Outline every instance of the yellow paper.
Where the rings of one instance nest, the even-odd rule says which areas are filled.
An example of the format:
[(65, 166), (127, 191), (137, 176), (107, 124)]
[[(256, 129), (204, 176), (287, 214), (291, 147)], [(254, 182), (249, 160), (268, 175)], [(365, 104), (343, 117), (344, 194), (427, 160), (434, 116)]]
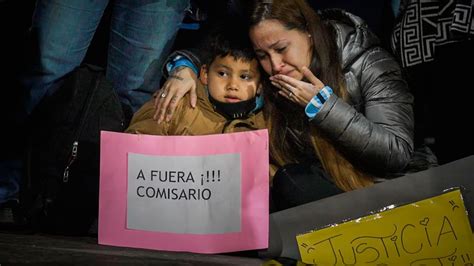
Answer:
[(398, 207), (372, 215), (301, 235), (296, 237), (301, 257), (304, 263), (322, 265), (346, 265), (350, 264), (367, 265), (474, 265), (474, 240), (466, 210), (460, 191), (455, 190), (445, 194), (410, 204)]

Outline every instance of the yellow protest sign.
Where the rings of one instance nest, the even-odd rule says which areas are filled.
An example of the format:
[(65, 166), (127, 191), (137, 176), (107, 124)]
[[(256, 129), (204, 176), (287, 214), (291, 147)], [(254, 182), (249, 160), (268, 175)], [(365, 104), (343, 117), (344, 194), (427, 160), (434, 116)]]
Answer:
[(474, 240), (467, 213), (460, 191), (455, 190), (445, 194), (388, 210), (301, 235), (296, 237), (301, 257), (304, 263), (320, 265), (457, 265), (474, 265)]

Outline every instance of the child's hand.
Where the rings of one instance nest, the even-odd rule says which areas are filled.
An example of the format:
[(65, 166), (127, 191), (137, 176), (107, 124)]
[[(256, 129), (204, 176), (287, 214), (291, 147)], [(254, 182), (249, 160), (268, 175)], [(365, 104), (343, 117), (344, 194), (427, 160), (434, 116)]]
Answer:
[(310, 83), (304, 81), (298, 80), (288, 76), (279, 74), (270, 77), (271, 83), (276, 87), (280, 89), (278, 93), (291, 101), (296, 103), (301, 106), (305, 107), (309, 102), (325, 85), (306, 67), (302, 67), (301, 71), (306, 78)]
[(161, 89), (154, 93), (154, 101), (155, 111), (153, 119), (160, 123), (165, 120), (169, 122), (170, 121), (179, 102), (184, 95), (189, 92), (190, 94), (190, 103), (193, 108), (196, 106), (197, 98), (196, 92), (197, 82), (197, 76), (191, 69), (187, 67), (179, 68), (172, 72)]

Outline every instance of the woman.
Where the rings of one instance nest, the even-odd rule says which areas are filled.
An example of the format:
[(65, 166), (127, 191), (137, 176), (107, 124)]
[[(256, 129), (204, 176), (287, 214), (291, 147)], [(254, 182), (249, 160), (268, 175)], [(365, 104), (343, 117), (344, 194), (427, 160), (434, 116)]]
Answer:
[[(291, 203), (289, 207), (319, 198), (313, 190), (327, 181), (343, 191), (352, 190), (370, 185), (379, 177), (389, 177), (390, 173), (399, 172), (407, 165), (413, 151), (413, 100), (396, 61), (378, 45), (378, 39), (367, 29), (366, 25), (360, 18), (341, 10), (329, 10), (317, 15), (304, 0), (260, 0), (250, 7), (249, 34), (260, 64), (275, 89), (265, 91), (265, 116), (270, 133), (270, 147), (271, 163), (281, 170), (275, 175), (273, 186), (282, 188), (295, 181), (281, 182), (277, 180), (294, 177), (285, 173), (289, 169), (306, 177), (296, 183), (295, 198), (306, 198), (300, 194), (309, 193), (308, 198)], [(176, 77), (168, 81), (162, 89), (166, 97), (156, 100), (156, 117), (160, 121), (172, 115), (176, 101), (192, 87), (193, 72), (188, 68), (179, 67), (172, 73)], [(183, 60), (181, 56), (176, 60), (171, 60), (168, 66), (181, 65), (178, 61)], [(187, 56), (195, 64), (199, 64), (197, 57)], [(295, 164), (307, 169), (303, 171), (295, 170)], [(313, 185), (307, 185), (309, 179)], [(180, 52), (180, 56), (188, 54)]]

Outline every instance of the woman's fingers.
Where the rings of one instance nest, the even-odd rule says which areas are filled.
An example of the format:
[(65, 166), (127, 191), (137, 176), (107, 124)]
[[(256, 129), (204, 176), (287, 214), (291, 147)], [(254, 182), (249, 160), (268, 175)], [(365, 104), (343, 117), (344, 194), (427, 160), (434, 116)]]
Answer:
[[(178, 90), (175, 95), (171, 96), (170, 100), (167, 107), (163, 112), (163, 117), (165, 121), (169, 122), (174, 114), (175, 111), (179, 103), (179, 102), (184, 96), (187, 92), (187, 91), (182, 90)], [(192, 89), (191, 87), (190, 93), (196, 95), (196, 89), (195, 85)], [(159, 122), (163, 121), (164, 120), (159, 120)], [(195, 106), (196, 105), (192, 106), (195, 107)]]
[(157, 91), (155, 97), (154, 95), (154, 100), (155, 112), (153, 118), (154, 120), (158, 120), (159, 116), (160, 118), (162, 108), (166, 100), (166, 96), (167, 96), (170, 94), (169, 89), (169, 80), (168, 80), (161, 89)]
[(196, 86), (194, 86), (194, 90), (193, 88), (190, 92), (190, 103), (193, 108), (195, 108), (197, 104), (197, 97)]
[(318, 90), (325, 86), (324, 85), (311, 71), (307, 67), (302, 67), (300, 71), (301, 71), (308, 81), (312, 83), (317, 89), (318, 87)]
[(278, 74), (269, 78), (274, 86), (280, 89), (281, 95), (302, 106), (306, 106), (307, 104), (316, 94), (324, 85), (307, 67), (303, 67), (301, 71), (309, 82), (304, 81), (293, 78), (289, 76)]
[(156, 106), (154, 118), (159, 123), (160, 123), (164, 120), (164, 116), (167, 108), (171, 99), (173, 96), (174, 92), (171, 91), (165, 87), (161, 90), (160, 91), (161, 93), (157, 95), (159, 99)]
[(285, 87), (289, 86), (297, 88), (297, 87), (301, 87), (303, 84), (303, 82), (299, 80), (293, 78), (289, 76), (279, 74), (271, 77), (270, 76), (270, 80), (279, 82), (281, 84)]
[(295, 84), (292, 78), (287, 76), (281, 75), (278, 75), (270, 77), (271, 83), (276, 87), (283, 91), (284, 93), (288, 94), (291, 92), (295, 93), (296, 88), (295, 88), (294, 84)]
[(166, 86), (165, 86), (159, 90), (158, 91), (154, 93), (154, 105), (156, 109), (160, 104), (161, 104), (168, 93)]
[(280, 93), (283, 95), (288, 95), (293, 94), (295, 93), (293, 92), (297, 90), (289, 84), (282, 81), (276, 80), (272, 81), (271, 80), (272, 85), (273, 85), (279, 89), (280, 89), (279, 93)]
[[(190, 102), (191, 106), (194, 108), (196, 105), (197, 98), (196, 93), (196, 87), (195, 83), (192, 84), (181, 85), (178, 87), (175, 85), (171, 84), (163, 89), (164, 96), (162, 98), (163, 94), (160, 94), (156, 97), (159, 98), (155, 113), (154, 118), (158, 123), (165, 121), (170, 121), (180, 101), (187, 92), (191, 93)], [(194, 100), (194, 105), (192, 104)]]
[(178, 70), (169, 76), (162, 89), (157, 92), (154, 99), (155, 111), (153, 118), (159, 123), (165, 121), (170, 121), (179, 102), (187, 92), (191, 92), (190, 103), (193, 108), (196, 106), (197, 99), (196, 92), (197, 75), (189, 68), (184, 68), (179, 70)]
[(300, 94), (296, 88), (286, 83), (277, 81), (272, 81), (272, 84), (279, 89), (281, 89), (277, 92), (283, 97), (293, 102), (299, 104), (297, 105), (305, 106), (304, 98), (302, 98)]
[(300, 99), (298, 99), (300, 98), (291, 92), (288, 93), (283, 91), (279, 91), (278, 93), (282, 96), (286, 98), (291, 101), (299, 104)]

